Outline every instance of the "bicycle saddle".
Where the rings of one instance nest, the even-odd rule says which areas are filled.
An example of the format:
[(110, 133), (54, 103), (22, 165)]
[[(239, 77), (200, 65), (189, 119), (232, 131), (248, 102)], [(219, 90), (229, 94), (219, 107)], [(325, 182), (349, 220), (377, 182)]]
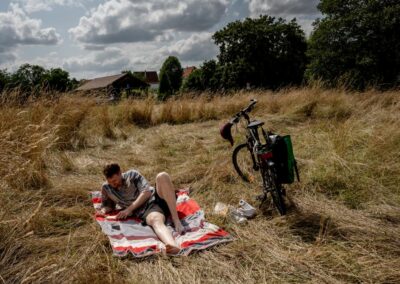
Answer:
[(260, 126), (264, 125), (264, 122), (256, 120), (248, 124), (247, 128), (256, 128)]

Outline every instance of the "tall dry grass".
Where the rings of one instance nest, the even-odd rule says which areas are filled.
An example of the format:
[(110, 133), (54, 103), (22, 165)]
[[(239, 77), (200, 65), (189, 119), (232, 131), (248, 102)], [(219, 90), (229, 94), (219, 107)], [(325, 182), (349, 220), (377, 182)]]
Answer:
[[(369, 283), (398, 283), (400, 279), (398, 267), (400, 222), (399, 205), (400, 163), (400, 128), (400, 100), (398, 91), (380, 93), (372, 90), (362, 93), (348, 93), (343, 90), (324, 90), (316, 88), (285, 90), (278, 93), (259, 91), (245, 92), (224, 96), (203, 95), (198, 97), (185, 96), (162, 103), (149, 99), (123, 101), (115, 105), (98, 104), (93, 99), (65, 96), (53, 101), (36, 101), (25, 106), (3, 105), (0, 114), (0, 279), (5, 283), (136, 282), (205, 282), (262, 283), (266, 282)], [(182, 259), (154, 258), (142, 261), (112, 258), (108, 241), (93, 219), (88, 192), (99, 187), (102, 181), (101, 168), (108, 161), (118, 161), (124, 169), (137, 168), (153, 182), (156, 174), (163, 170), (169, 171), (178, 187), (191, 186), (192, 194), (205, 210), (208, 219), (230, 231), (237, 238), (236, 242)], [(270, 206), (247, 224), (239, 225), (211, 213), (217, 200), (235, 205), (241, 197), (255, 204), (253, 198), (260, 189), (257, 185), (244, 183), (237, 178), (230, 161), (231, 149), (219, 136), (218, 127), (233, 114), (245, 106), (252, 97), (260, 101), (252, 116), (266, 121), (266, 127), (283, 134), (291, 134), (303, 181), (288, 188), (289, 215), (280, 218)], [(244, 139), (243, 128), (234, 128), (236, 143)]]

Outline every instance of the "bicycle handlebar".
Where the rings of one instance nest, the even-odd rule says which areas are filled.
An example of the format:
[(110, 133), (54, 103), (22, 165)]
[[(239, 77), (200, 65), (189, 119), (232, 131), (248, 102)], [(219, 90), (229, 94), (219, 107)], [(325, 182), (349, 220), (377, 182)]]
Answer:
[(244, 109), (237, 113), (231, 120), (232, 123), (238, 123), (240, 119), (241, 116), (244, 116), (248, 118), (247, 113), (251, 112), (254, 107), (254, 106), (257, 102), (257, 100), (255, 99), (251, 99), (251, 103)]
[(257, 103), (257, 100), (255, 99), (251, 99), (251, 103), (243, 110), (241, 111), (246, 113), (251, 111), (256, 103)]

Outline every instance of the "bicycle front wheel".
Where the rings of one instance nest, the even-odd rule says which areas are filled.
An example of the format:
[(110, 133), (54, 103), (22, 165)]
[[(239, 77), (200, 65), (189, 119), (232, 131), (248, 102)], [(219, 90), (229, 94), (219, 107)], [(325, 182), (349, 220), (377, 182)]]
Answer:
[(258, 170), (254, 168), (254, 163), (252, 157), (251, 151), (248, 149), (248, 145), (246, 143), (238, 145), (234, 150), (232, 157), (232, 161), (235, 169), (239, 176), (245, 181), (251, 183), (258, 184), (262, 184), (261, 174)]

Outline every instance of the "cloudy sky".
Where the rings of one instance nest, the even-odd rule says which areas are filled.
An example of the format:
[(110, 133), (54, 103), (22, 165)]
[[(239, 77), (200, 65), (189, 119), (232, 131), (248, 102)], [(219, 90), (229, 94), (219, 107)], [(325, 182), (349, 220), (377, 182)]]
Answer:
[(12, 71), (23, 63), (38, 64), (48, 68), (62, 67), (78, 78), (92, 78), (98, 76), (114, 74), (126, 69), (138, 71), (143, 70), (159, 70), (167, 55), (175, 55), (180, 59), (183, 66), (198, 65), (205, 60), (215, 58), (217, 50), (211, 39), (212, 34), (230, 22), (248, 17), (256, 17), (263, 14), (289, 19), (296, 18), (308, 35), (311, 30), (311, 24), (315, 18), (321, 17), (316, 8), (318, 0), (113, 0), (0, 0), (0, 69), (6, 68)]

